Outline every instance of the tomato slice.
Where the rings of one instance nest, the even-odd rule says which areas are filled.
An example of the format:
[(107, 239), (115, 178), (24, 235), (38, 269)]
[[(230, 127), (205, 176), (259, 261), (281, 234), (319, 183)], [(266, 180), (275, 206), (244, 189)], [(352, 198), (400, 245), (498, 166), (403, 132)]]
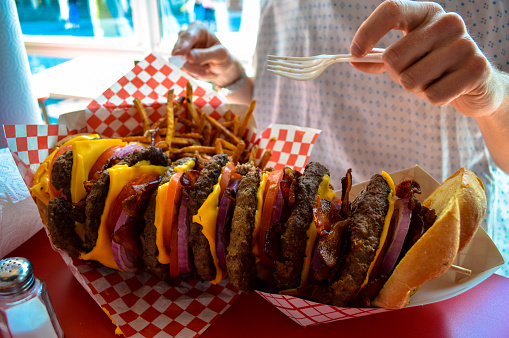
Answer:
[(260, 229), (258, 245), (259, 245), (259, 254), (260, 260), (263, 266), (270, 269), (273, 263), (265, 253), (264, 250), (266, 239), (266, 233), (269, 229), (271, 225), (271, 221), (273, 212), (273, 208), (279, 189), (281, 181), (283, 177), (283, 170), (276, 170), (268, 174), (266, 186), (264, 193), (264, 201), (262, 209), (262, 213), (260, 221)]
[(221, 191), (219, 195), (219, 202), (225, 191), (232, 176), (237, 177), (241, 177), (239, 174), (235, 173), (235, 165), (231, 163), (228, 163), (228, 164), (224, 166), (222, 170), (221, 175), (220, 185)]
[(179, 275), (178, 256), (178, 222), (177, 220), (179, 207), (179, 203), (181, 198), (182, 186), (180, 182), (180, 179), (184, 172), (175, 173), (170, 180), (167, 192), (167, 209), (165, 213), (165, 219), (163, 229), (163, 240), (164, 246), (170, 251), (170, 276), (175, 277)]
[(103, 152), (97, 159), (90, 169), (88, 179), (92, 180), (94, 176), (97, 172), (102, 170), (108, 159), (110, 159), (115, 153), (118, 149), (123, 147), (123, 145), (114, 145), (105, 149)]

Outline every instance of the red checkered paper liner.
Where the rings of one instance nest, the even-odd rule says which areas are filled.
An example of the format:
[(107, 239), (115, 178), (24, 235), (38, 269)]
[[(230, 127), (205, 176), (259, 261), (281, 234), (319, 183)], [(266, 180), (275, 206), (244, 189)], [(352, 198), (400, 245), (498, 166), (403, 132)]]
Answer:
[(70, 130), (66, 125), (4, 125), (4, 129), (6, 141), (13, 157), (16, 165), (27, 187), (32, 187), (33, 175), (39, 166), (49, 154), (50, 149), (54, 146), (55, 143), (67, 136), (75, 134), (79, 132), (78, 130)]
[(270, 126), (261, 133), (259, 143), (259, 150), (256, 158), (260, 158), (265, 150), (269, 149), (273, 152), (267, 166), (277, 169), (282, 169), (286, 166), (292, 167), (296, 170), (302, 171), (307, 163), (309, 159), (313, 146), (321, 131), (316, 129), (299, 127), (290, 125), (275, 124)]
[(255, 291), (284, 314), (297, 323), (302, 326), (309, 326), (341, 320), (390, 311), (385, 309), (377, 308), (343, 308), (314, 302), (290, 296), (278, 294), (272, 294), (259, 291)]
[(116, 136), (128, 136), (141, 129), (141, 120), (133, 104), (134, 98), (138, 98), (146, 109), (149, 119), (154, 122), (166, 114), (167, 92), (173, 88), (175, 96), (186, 96), (186, 84), (190, 82), (193, 89), (193, 103), (206, 113), (218, 120), (222, 119), (227, 110), (225, 107), (226, 99), (213, 90), (209, 89), (161, 57), (151, 53), (143, 60), (137, 63), (134, 68), (116, 82), (101, 95), (90, 103), (86, 108), (87, 116), (86, 122), (88, 132), (98, 133), (107, 137)]

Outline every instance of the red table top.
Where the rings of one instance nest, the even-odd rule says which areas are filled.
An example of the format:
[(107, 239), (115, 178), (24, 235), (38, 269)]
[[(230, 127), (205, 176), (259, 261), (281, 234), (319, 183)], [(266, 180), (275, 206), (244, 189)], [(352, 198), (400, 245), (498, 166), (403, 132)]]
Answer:
[[(359, 336), (396, 337), (401, 336), (424, 337), (509, 337), (509, 279), (498, 275), (493, 275), (484, 282), (454, 298), (430, 305), (414, 307), (304, 328), (292, 321), (258, 295), (254, 294), (240, 296), (238, 300), (203, 333), (201, 337), (253, 337), (276, 336), (287, 337)], [(75, 279), (59, 255), (51, 249), (43, 229), (5, 257), (21, 256), (28, 258), (34, 265), (35, 275), (46, 282), (55, 309), (66, 337), (119, 337), (114, 334), (115, 327), (94, 300)]]

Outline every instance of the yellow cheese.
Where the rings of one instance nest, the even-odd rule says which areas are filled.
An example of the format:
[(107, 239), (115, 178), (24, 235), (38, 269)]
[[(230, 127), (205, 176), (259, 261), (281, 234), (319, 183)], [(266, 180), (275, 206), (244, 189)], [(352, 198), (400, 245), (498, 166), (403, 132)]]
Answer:
[(195, 161), (196, 160), (192, 159), (179, 166), (176, 166), (173, 168), (175, 172), (178, 172), (191, 170), (194, 168), (195, 164)]
[(384, 245), (388, 232), (392, 216), (394, 209), (394, 202), (392, 198), (395, 193), (395, 186), (393, 181), (389, 174), (384, 171), (383, 170), (382, 175), (388, 184), (391, 190), (388, 196), (389, 205), (389, 209), (384, 221), (384, 225), (380, 239), (380, 243), (375, 254), (375, 256), (369, 267), (368, 272), (364, 281), (360, 288), (360, 291), (367, 284), (369, 280), (370, 274)]
[(81, 254), (79, 259), (90, 260), (95, 260), (110, 268), (120, 270), (114, 259), (112, 251), (111, 237), (114, 230), (115, 224), (108, 224), (108, 219), (115, 201), (119, 194), (127, 183), (133, 179), (147, 173), (156, 173), (162, 176), (167, 168), (162, 166), (144, 165), (137, 165), (130, 167), (126, 165), (116, 165), (108, 170), (110, 178), (110, 184), (108, 194), (106, 199), (103, 213), (101, 217), (101, 223), (98, 230), (98, 238), (95, 246), (90, 252)]
[(158, 187), (158, 191), (156, 199), (156, 204), (154, 224), (156, 228), (156, 244), (158, 251), (158, 261), (162, 264), (170, 264), (170, 254), (164, 246), (163, 237), (163, 229), (166, 219), (165, 215), (167, 200), (167, 195), (170, 181)]
[(100, 139), (91, 141), (87, 140), (73, 142), (73, 160), (71, 184), (71, 191), (72, 203), (77, 203), (84, 198), (87, 194), (83, 183), (88, 180), (89, 172), (99, 156), (110, 146), (126, 144), (119, 139)]
[(216, 278), (209, 283), (215, 284), (219, 283), (226, 275), (226, 272), (222, 270), (219, 264), (216, 252), (216, 230), (218, 211), (219, 195), (221, 190), (220, 185), (221, 175), (220, 175), (217, 182), (214, 186), (211, 194), (207, 198), (194, 217), (193, 215), (192, 221), (203, 226), (202, 232), (208, 241), (216, 270)]
[[(158, 191), (156, 199), (156, 204), (154, 224), (156, 228), (156, 244), (158, 251), (158, 259), (161, 264), (170, 264), (170, 255), (168, 249), (164, 247), (163, 230), (168, 226), (168, 224), (171, 219), (167, 213), (168, 208), (166, 208), (167, 203), (175, 203), (175, 201), (168, 202), (167, 198), (169, 185), (170, 181), (158, 187)], [(178, 172), (192, 170), (195, 165), (195, 160), (193, 159), (173, 168), (176, 173)]]
[(56, 153), (59, 148), (72, 144), (77, 141), (89, 140), (100, 137), (98, 134), (92, 134), (90, 135), (85, 135), (77, 136), (71, 139), (66, 142), (60, 147), (52, 152), (41, 164), (38, 168), (34, 175), (33, 180), (33, 187), (29, 190), (31, 190), (32, 196), (37, 198), (47, 205), (50, 199), (55, 197), (52, 193), (50, 188), (50, 184), (51, 164)]
[(334, 200), (335, 194), (332, 190), (329, 184), (330, 178), (328, 175), (324, 175), (324, 176), (320, 185), (319, 186), (317, 194), (318, 196), (319, 194), (320, 198), (330, 201)]
[(260, 224), (262, 211), (264, 199), (263, 198), (263, 194), (265, 190), (267, 178), (268, 176), (268, 172), (264, 172), (261, 178), (259, 187), (257, 193), (257, 208), (255, 214), (255, 222), (253, 231), (252, 242), (252, 252), (255, 257), (255, 261), (257, 264), (260, 260), (259, 255), (258, 238), (259, 240)]
[(313, 250), (317, 235), (316, 225), (314, 221), (312, 221), (306, 233), (308, 237), (307, 244), (306, 242), (305, 257), (303, 267), (301, 274), (301, 282), (300, 287), (303, 287), (307, 285), (309, 274), (310, 265), (312, 257)]

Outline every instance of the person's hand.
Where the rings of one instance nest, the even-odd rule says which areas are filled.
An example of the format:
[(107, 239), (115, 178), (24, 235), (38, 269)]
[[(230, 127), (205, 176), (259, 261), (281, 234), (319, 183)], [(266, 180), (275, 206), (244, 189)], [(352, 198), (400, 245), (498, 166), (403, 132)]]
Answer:
[(243, 71), (242, 67), (238, 61), (234, 60), (226, 48), (220, 42), (215, 35), (199, 22), (193, 22), (187, 30), (180, 31), (178, 39), (172, 51), (172, 55), (181, 55), (186, 57), (186, 62), (183, 66), (183, 70), (187, 72), (192, 76), (207, 81), (212, 82), (217, 86), (221, 87), (229, 85), (239, 79)]
[(358, 29), (352, 41), (351, 52), (354, 56), (360, 57), (371, 51), (382, 37), (393, 29), (402, 31), (405, 36), (384, 50), (383, 64), (352, 63), (354, 67), (365, 72), (375, 74), (385, 71), (406, 90), (427, 98), (433, 105), (444, 105), (449, 103), (465, 115), (477, 117), (488, 116), (496, 111), (503, 99), (504, 86), (498, 85), (501, 74), (493, 68), (468, 33), (463, 19), (457, 13), (446, 13), (439, 4), (431, 2), (419, 2), (398, 0), (384, 1)]

